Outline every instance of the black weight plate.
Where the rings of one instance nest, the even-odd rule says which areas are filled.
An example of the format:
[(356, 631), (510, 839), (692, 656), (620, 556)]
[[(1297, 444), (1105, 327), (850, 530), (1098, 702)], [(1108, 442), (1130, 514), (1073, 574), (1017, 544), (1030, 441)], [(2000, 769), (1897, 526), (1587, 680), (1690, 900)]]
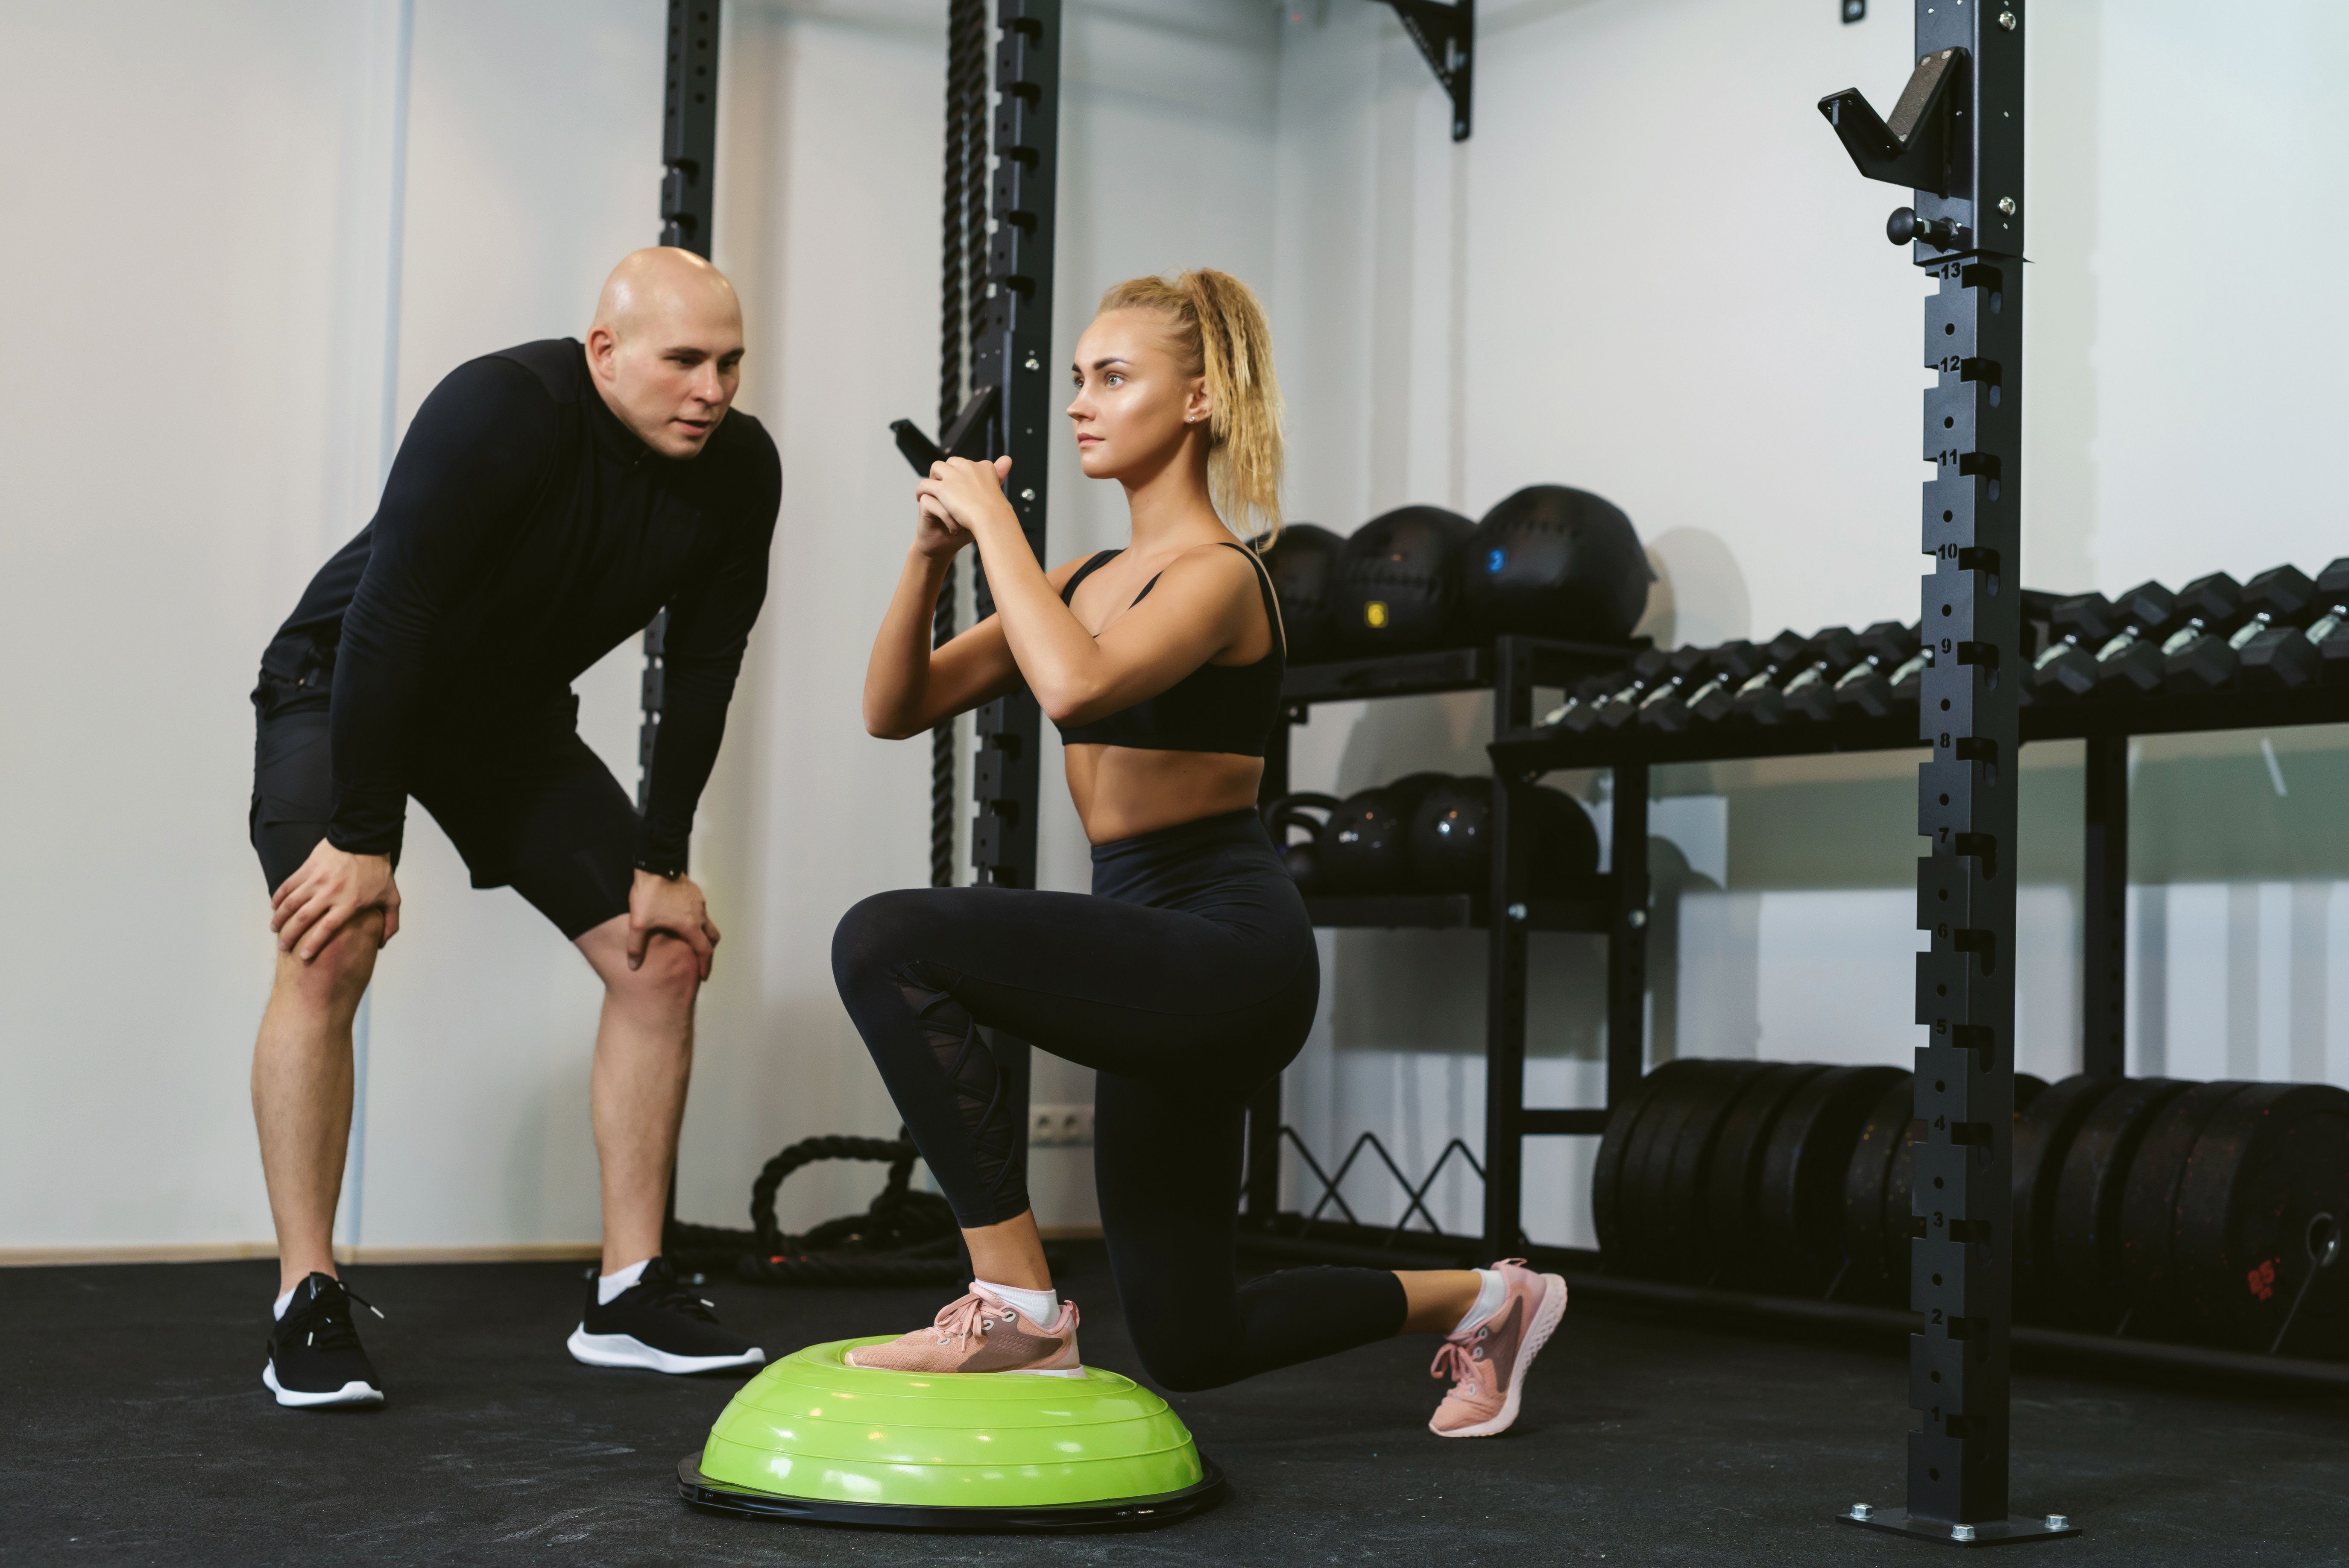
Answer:
[(1895, 1278), (1887, 1263), (1893, 1251), (1886, 1236), (1885, 1186), (1893, 1158), (1904, 1148), (1913, 1116), (1914, 1075), (1905, 1074), (1889, 1085), (1863, 1120), (1844, 1177), (1843, 1245), (1852, 1269), (1838, 1294), (1844, 1300), (1888, 1303), (1905, 1299), (1905, 1275)]
[(2129, 1167), (2147, 1127), (2167, 1103), (2192, 1086), (2172, 1079), (2128, 1079), (2085, 1116), (2060, 1166), (2050, 1216), (2045, 1266), (2035, 1270), (2044, 1291), (2038, 1306), (2051, 1323), (2100, 1332), (2112, 1331), (2127, 1308), (2120, 1282), (2120, 1208)]
[[(1892, 1154), (1885, 1178), (1881, 1233), (1885, 1247), (1882, 1268), (1894, 1301), (1905, 1303), (1910, 1300), (1911, 1239), (1921, 1232), (1920, 1215), (1914, 1211), (1914, 1147), (1930, 1131), (1921, 1119), (1912, 1118)], [(2026, 1073), (2014, 1075), (2013, 1099), (2017, 1116), (2049, 1088), (2044, 1081)]]
[(2178, 1202), (2189, 1162), (2204, 1127), (2229, 1100), (2256, 1087), (2238, 1080), (2198, 1084), (2172, 1099), (2150, 1120), (2128, 1169), (2119, 1210), (2119, 1281), (2129, 1313), (2132, 1333), (2170, 1335), (2182, 1329), (2172, 1259)]
[(2256, 1085), (2226, 1102), (2205, 1126), (2189, 1161), (2178, 1199), (2170, 1264), (2182, 1320), (2198, 1337), (2242, 1350), (2268, 1353), (2290, 1324), (2282, 1353), (2304, 1356), (2338, 1356), (2349, 1342), (2349, 1262), (2343, 1259), (2344, 1224), (2349, 1221), (2349, 1092), (2325, 1085)]
[(1754, 1212), (1764, 1287), (1813, 1297), (1837, 1284), (1843, 1267), (1842, 1189), (1861, 1125), (1871, 1108), (1903, 1075), (1890, 1066), (1847, 1066), (1827, 1068), (1789, 1097), (1764, 1142)]
[(2019, 1320), (2040, 1321), (2045, 1316), (2044, 1301), (2050, 1287), (2042, 1276), (2051, 1257), (2054, 1198), (2070, 1143), (2084, 1119), (2105, 1097), (2118, 1089), (2126, 1080), (2117, 1077), (2080, 1075), (2064, 1080), (2040, 1093), (2017, 1116), (2013, 1145), (2013, 1314)]
[(1619, 1178), (1619, 1238), (1630, 1272), (1650, 1277), (1663, 1277), (1674, 1258), (1672, 1247), (1660, 1232), (1664, 1190), (1675, 1157), (1694, 1119), (1698, 1123), (1717, 1118), (1711, 1109), (1733, 1093), (1753, 1064), (1734, 1061), (1707, 1060), (1694, 1063), (1661, 1094), (1635, 1133)]
[(1742, 1060), (1720, 1064), (1724, 1070), (1711, 1076), (1691, 1098), (1690, 1108), (1660, 1179), (1651, 1176), (1648, 1195), (1649, 1256), (1656, 1277), (1689, 1283), (1702, 1283), (1715, 1267), (1707, 1244), (1706, 1183), (1723, 1127), (1738, 1097), (1769, 1064)]
[(1651, 1075), (1663, 1078), (1650, 1094), (1638, 1122), (1630, 1134), (1616, 1174), (1614, 1251), (1609, 1254), (1610, 1272), (1643, 1276), (1652, 1272), (1647, 1186), (1661, 1147), (1666, 1159), (1688, 1106), (1702, 1085), (1716, 1075), (1720, 1064), (1709, 1059), (1688, 1059), (1661, 1064)]
[(1674, 1070), (1654, 1089), (1624, 1148), (1616, 1177), (1614, 1251), (1609, 1254), (1611, 1272), (1645, 1277), (1653, 1272), (1652, 1207), (1648, 1194), (1660, 1165), (1667, 1163), (1690, 1105), (1704, 1085), (1718, 1076), (1721, 1063), (1708, 1059), (1689, 1059), (1663, 1064)]
[(2349, 1095), (2327, 1084), (2254, 1084), (2217, 1108), (2189, 1153), (2170, 1233), (2170, 1276), (2178, 1305), (2174, 1317), (2196, 1338), (2264, 1353), (2291, 1323), (2285, 1352), (2302, 1356), (2336, 1356), (2349, 1332), (2349, 1267), (2341, 1267), (2342, 1220), (2349, 1217)]
[(2030, 1109), (2040, 1096), (2051, 1087), (2046, 1081), (2029, 1074), (2017, 1072), (2014, 1076), (2013, 1097), (2013, 1112), (2018, 1118)]
[(1639, 1122), (1659, 1088), (1692, 1064), (1689, 1060), (1664, 1063), (1647, 1074), (1611, 1106), (1593, 1170), (1591, 1204), (1593, 1223), (1602, 1258), (1611, 1271), (1620, 1245), (1619, 1180), (1623, 1161)]
[(1826, 1069), (1822, 1064), (1772, 1064), (1751, 1079), (1723, 1120), (1704, 1189), (1704, 1240), (1699, 1251), (1707, 1282), (1732, 1288), (1754, 1287), (1761, 1275), (1761, 1251), (1754, 1231), (1754, 1208), (1759, 1190), (1762, 1162), (1770, 1130), (1788, 1098)]

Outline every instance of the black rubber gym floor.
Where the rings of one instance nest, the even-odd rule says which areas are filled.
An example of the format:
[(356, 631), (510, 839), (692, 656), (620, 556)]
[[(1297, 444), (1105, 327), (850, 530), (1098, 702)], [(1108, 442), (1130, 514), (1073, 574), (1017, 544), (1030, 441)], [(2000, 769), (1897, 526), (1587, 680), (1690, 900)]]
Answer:
[[(337, 1415), (279, 1410), (258, 1383), (271, 1263), (14, 1269), (0, 1277), (0, 1563), (1016, 1563), (1843, 1564), (1940, 1562), (1952, 1548), (1894, 1540), (1829, 1521), (1840, 1504), (1899, 1502), (1905, 1366), (1878, 1347), (1732, 1334), (1578, 1303), (1540, 1363), (1518, 1428), (1502, 1439), (1442, 1441), (1423, 1428), (1440, 1390), (1424, 1375), (1433, 1342), (1408, 1339), (1173, 1402), (1233, 1479), (1233, 1501), (1206, 1517), (1146, 1534), (1058, 1538), (894, 1535), (750, 1522), (692, 1513), (675, 1501), (674, 1464), (699, 1442), (735, 1385), (578, 1367), (563, 1350), (582, 1291), (580, 1264), (390, 1266), (355, 1270), (352, 1282), (389, 1315), (363, 1330), (391, 1395), (384, 1411)], [(2349, 1407), (2341, 1397), (2088, 1380), (2033, 1369), (2016, 1382), (2016, 1511), (2064, 1511), (2086, 1526), (2084, 1538), (2008, 1549), (2073, 1564), (2326, 1563), (2345, 1561), (2341, 1482)], [(914, 1325), (938, 1305), (934, 1293), (784, 1292), (715, 1281), (721, 1313), (777, 1348)], [(1137, 1373), (1097, 1250), (1063, 1282), (1083, 1308), (1086, 1359)]]

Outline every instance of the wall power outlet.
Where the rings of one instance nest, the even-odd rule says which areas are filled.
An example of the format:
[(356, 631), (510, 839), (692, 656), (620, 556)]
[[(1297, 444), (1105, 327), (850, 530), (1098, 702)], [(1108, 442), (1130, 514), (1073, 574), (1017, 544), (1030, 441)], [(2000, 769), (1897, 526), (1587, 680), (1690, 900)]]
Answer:
[(1038, 1105), (1030, 1106), (1030, 1147), (1091, 1147), (1093, 1142), (1094, 1110), (1092, 1105)]

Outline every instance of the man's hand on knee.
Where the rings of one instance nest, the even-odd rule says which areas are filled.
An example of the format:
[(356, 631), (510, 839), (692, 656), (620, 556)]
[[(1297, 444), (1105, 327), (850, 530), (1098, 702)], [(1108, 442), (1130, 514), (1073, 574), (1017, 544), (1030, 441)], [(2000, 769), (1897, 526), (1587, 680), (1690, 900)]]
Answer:
[(635, 873), (630, 897), (626, 944), (626, 963), (632, 972), (642, 966), (650, 940), (657, 933), (667, 934), (686, 942), (694, 954), (698, 981), (708, 981), (720, 933), (709, 917), (702, 892), (688, 876), (670, 878), (640, 870)]
[(312, 962), (343, 928), (364, 911), (380, 909), (383, 919), (378, 947), (388, 942), (398, 929), (399, 897), (388, 857), (347, 854), (322, 838), (301, 867), (282, 884), (273, 898), (272, 927), (282, 950), (294, 953), (305, 963)]

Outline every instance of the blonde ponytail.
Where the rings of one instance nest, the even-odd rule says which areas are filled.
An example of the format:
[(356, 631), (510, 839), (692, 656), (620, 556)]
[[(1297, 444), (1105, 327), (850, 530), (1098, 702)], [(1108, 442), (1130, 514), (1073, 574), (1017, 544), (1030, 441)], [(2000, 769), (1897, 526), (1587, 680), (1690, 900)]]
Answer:
[(1131, 279), (1107, 290), (1099, 310), (1151, 309), (1170, 318), (1187, 374), (1205, 376), (1211, 406), (1209, 473), (1211, 497), (1228, 524), (1263, 549), (1278, 537), (1281, 522), (1278, 496), (1283, 467), (1282, 403), (1274, 369), (1268, 328), (1259, 302), (1248, 286), (1226, 273), (1205, 268), (1185, 271), (1171, 282), (1156, 276)]

